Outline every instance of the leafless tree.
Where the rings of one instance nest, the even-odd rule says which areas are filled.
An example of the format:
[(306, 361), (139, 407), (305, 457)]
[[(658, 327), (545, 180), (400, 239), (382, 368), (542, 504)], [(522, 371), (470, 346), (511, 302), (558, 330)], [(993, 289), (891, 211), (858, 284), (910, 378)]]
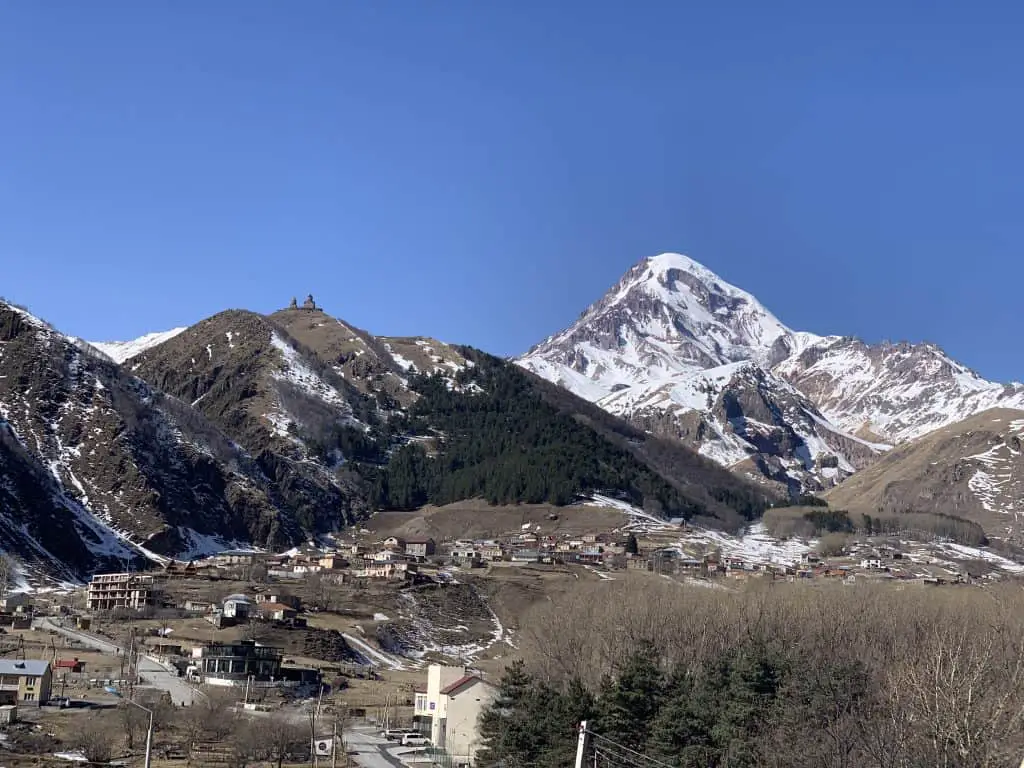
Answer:
[(262, 750), (268, 760), (274, 761), (277, 768), (281, 768), (283, 763), (289, 756), (303, 751), (308, 747), (310, 740), (304, 728), (282, 717), (271, 717), (261, 722), (259, 733)]
[(103, 764), (108, 762), (113, 758), (117, 739), (116, 734), (116, 729), (108, 719), (90, 717), (83, 720), (80, 724), (71, 740), (72, 744), (78, 749), (89, 763)]

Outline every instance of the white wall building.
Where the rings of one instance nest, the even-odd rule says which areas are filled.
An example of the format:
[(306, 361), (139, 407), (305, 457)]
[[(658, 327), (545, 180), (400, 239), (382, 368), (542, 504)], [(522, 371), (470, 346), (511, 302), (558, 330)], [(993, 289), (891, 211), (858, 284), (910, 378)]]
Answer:
[(443, 749), (454, 758), (457, 765), (472, 765), (480, 745), (479, 717), (495, 698), (498, 689), (475, 675), (468, 674), (465, 667), (455, 666), (430, 665), (428, 669), (426, 693), (416, 693), (414, 714), (423, 722), (429, 718), (431, 744)]

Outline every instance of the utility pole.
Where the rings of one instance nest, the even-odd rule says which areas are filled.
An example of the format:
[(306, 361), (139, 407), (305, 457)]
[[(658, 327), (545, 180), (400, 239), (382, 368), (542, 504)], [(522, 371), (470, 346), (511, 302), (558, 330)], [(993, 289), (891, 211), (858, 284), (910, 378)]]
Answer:
[(588, 740), (587, 721), (581, 721), (578, 730), (578, 739), (576, 756), (575, 761), (575, 768), (584, 768), (584, 759)]
[(337, 752), (338, 728), (337, 719), (335, 718), (333, 725), (333, 729), (331, 745), (331, 768), (337, 768)]

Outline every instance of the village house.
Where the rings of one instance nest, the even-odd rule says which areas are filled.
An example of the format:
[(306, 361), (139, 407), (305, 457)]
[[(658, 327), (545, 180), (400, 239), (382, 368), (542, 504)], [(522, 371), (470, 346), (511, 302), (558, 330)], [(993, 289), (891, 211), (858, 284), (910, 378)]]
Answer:
[(403, 561), (385, 561), (381, 562), (367, 561), (364, 567), (353, 571), (354, 578), (380, 579), (393, 581), (409, 579), (416, 573), (416, 566)]
[(267, 572), (271, 578), (290, 580), (300, 580), (304, 578), (305, 572), (296, 570), (294, 566), (288, 565), (282, 565), (273, 568), (269, 568)]
[(297, 596), (276, 591), (258, 593), (255, 597), (255, 602), (259, 605), (265, 603), (278, 603), (289, 607), (296, 611), (301, 608), (301, 600)]
[(878, 569), (882, 567), (882, 563), (881, 559), (876, 557), (872, 557), (861, 560), (860, 567), (866, 569)]
[(629, 570), (638, 570), (649, 571), (653, 568), (650, 560), (647, 556), (633, 555), (626, 555), (626, 568)]
[(237, 643), (217, 643), (193, 648), (191, 665), (188, 670), (188, 678), (200, 680), (206, 684), (223, 686), (244, 685), (251, 678), (256, 682), (271, 682), (280, 677), (282, 654), (280, 649), (242, 640)]
[(541, 562), (541, 553), (535, 549), (517, 549), (512, 551), (511, 562), (520, 564), (533, 563), (537, 563)]
[(604, 554), (602, 548), (594, 548), (592, 549), (585, 549), (575, 554), (574, 559), (578, 562), (583, 564), (596, 565), (602, 564), (604, 559)]
[(233, 594), (225, 598), (222, 604), (222, 613), (225, 618), (239, 620), (244, 620), (248, 618), (251, 612), (252, 606), (252, 601), (246, 596), (242, 594)]
[(409, 562), (411, 558), (401, 551), (390, 549), (382, 549), (367, 558), (374, 562)]
[(258, 557), (257, 553), (245, 551), (239, 551), (237, 552), (227, 552), (221, 553), (209, 559), (210, 564), (220, 566), (248, 566), (253, 564)]
[(420, 558), (424, 558), (432, 556), (435, 552), (435, 541), (431, 538), (421, 538), (419, 539), (408, 539), (405, 543), (404, 551), (408, 555)]
[(323, 570), (340, 570), (349, 567), (349, 561), (341, 555), (337, 553), (330, 553), (320, 556), (318, 563), (319, 567)]
[(469, 563), (482, 560), (480, 554), (472, 543), (461, 545), (453, 545), (449, 555), (450, 559), (455, 562), (460, 564)]
[(297, 610), (290, 606), (282, 603), (274, 602), (263, 602), (256, 605), (256, 612), (259, 617), (266, 621), (288, 621), (297, 617)]
[(181, 577), (182, 578), (195, 576), (197, 573), (197, 565), (192, 561), (182, 562), (174, 560), (170, 560), (163, 566), (163, 575), (169, 578)]
[(426, 690), (415, 693), (414, 720), (422, 732), (429, 732), (432, 745), (447, 752), (456, 765), (473, 764), (481, 743), (479, 728), (480, 715), (492, 704), (498, 689), (478, 676), (470, 673), (465, 667), (445, 666), (433, 664), (428, 667)]
[(191, 598), (184, 601), (183, 610), (194, 613), (205, 613), (210, 611), (213, 607), (213, 603), (207, 600)]
[(47, 661), (31, 659), (0, 659), (0, 705), (16, 705), (29, 704), (40, 706), (48, 702), (51, 694), (52, 676), (51, 664)]
[(499, 543), (491, 540), (476, 542), (476, 550), (480, 558), (486, 561), (496, 562), (502, 560), (505, 554), (503, 549)]
[(404, 551), (406, 542), (402, 537), (392, 536), (383, 540), (382, 547), (389, 549)]
[(31, 608), (32, 604), (31, 598), (27, 593), (21, 592), (9, 592), (0, 599), (0, 612), (11, 613), (18, 611), (23, 612)]

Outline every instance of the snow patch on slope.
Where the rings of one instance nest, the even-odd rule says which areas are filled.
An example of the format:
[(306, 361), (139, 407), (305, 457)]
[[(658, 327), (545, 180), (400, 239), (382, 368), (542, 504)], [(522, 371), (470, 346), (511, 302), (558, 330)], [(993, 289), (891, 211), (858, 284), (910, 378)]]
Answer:
[(96, 342), (86, 342), (92, 347), (98, 350), (115, 362), (119, 364), (151, 348), (167, 341), (187, 330), (186, 326), (165, 331), (150, 333), (130, 341)]

